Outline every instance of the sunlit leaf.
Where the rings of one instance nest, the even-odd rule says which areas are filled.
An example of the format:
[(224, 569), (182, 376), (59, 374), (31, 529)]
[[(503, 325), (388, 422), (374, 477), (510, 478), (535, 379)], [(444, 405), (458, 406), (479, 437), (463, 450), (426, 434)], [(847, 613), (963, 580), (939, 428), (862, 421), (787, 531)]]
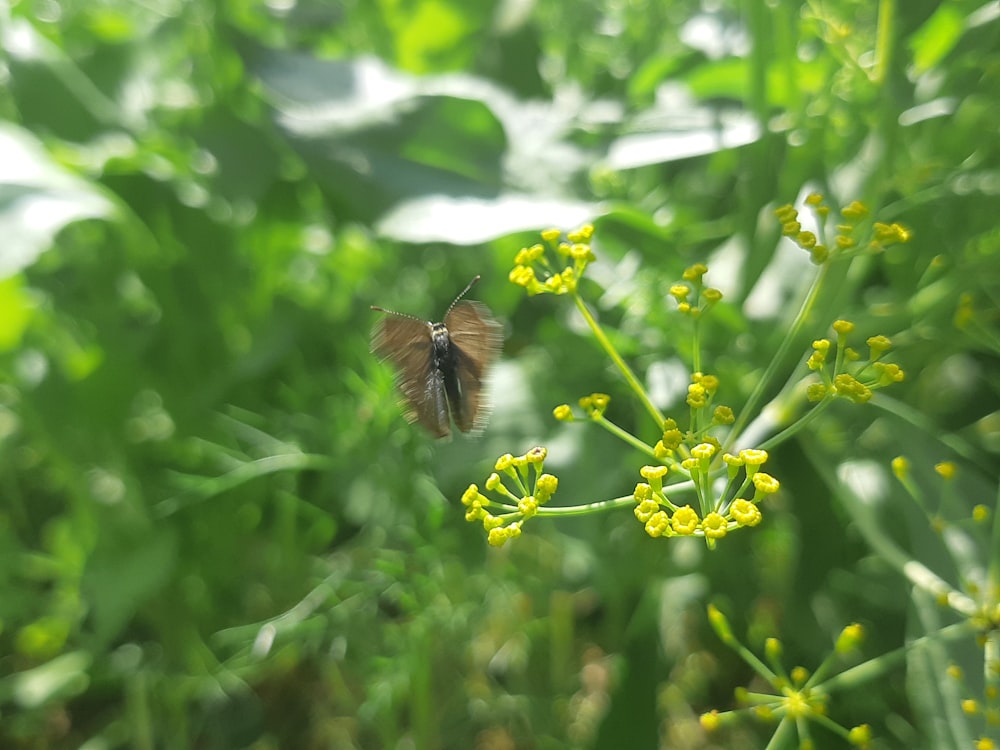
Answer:
[(26, 131), (9, 124), (0, 124), (0, 161), (5, 167), (0, 171), (0, 234), (4, 239), (0, 260), (0, 278), (7, 278), (33, 263), (42, 252), (49, 248), (58, 232), (68, 224), (82, 219), (111, 217), (114, 209), (111, 203), (94, 187), (61, 167), (51, 160), (40, 143)]

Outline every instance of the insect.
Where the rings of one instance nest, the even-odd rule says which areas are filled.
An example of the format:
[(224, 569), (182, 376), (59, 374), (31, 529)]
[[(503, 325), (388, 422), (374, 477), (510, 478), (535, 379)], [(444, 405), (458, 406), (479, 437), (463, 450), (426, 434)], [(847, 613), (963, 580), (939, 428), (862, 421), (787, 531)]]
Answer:
[(483, 303), (461, 299), (482, 278), (477, 275), (454, 300), (445, 313), (444, 322), (428, 322), (415, 317), (376, 306), (371, 309), (387, 314), (377, 323), (372, 336), (372, 351), (383, 360), (388, 360), (396, 367), (398, 387), (409, 408), (408, 420), (419, 422), (437, 438), (451, 435), (451, 419), (462, 432), (478, 432), (484, 428), (489, 414), (483, 391), (486, 374), (498, 355), (502, 342), (502, 328)]

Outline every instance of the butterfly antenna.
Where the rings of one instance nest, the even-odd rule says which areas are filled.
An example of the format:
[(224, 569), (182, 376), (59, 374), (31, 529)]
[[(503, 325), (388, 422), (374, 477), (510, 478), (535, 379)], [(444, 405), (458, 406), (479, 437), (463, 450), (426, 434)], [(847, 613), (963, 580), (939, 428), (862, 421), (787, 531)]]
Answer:
[(445, 318), (451, 311), (454, 307), (482, 277), (480, 275), (476, 275), (450, 305), (446, 312)]
[(406, 318), (420, 322), (426, 322), (415, 316), (372, 305), (370, 309), (399, 317)]

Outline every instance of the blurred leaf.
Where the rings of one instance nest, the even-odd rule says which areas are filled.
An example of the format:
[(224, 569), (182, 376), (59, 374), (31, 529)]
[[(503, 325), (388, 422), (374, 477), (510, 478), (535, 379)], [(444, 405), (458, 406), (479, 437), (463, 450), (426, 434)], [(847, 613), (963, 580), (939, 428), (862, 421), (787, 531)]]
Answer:
[(964, 17), (960, 10), (952, 5), (942, 4), (910, 39), (910, 45), (913, 55), (915, 73), (920, 74), (938, 65), (956, 45), (963, 34), (965, 25)]
[(14, 678), (13, 688), (14, 698), (24, 708), (37, 708), (57, 698), (64, 698), (79, 694), (85, 690), (89, 684), (89, 677), (86, 670), (90, 667), (92, 657), (87, 651), (76, 651), (61, 655), (35, 668), (18, 673)]
[(692, 126), (690, 120), (672, 132), (666, 131), (625, 135), (613, 141), (608, 152), (607, 165), (614, 169), (631, 169), (652, 164), (665, 163), (715, 153), (722, 150), (743, 146), (758, 140), (760, 136), (760, 128), (751, 115), (742, 112), (722, 113), (713, 118), (707, 110), (703, 110), (704, 119), (718, 119), (715, 125)]
[(0, 235), (5, 239), (0, 257), (0, 279), (9, 277), (33, 263), (41, 253), (49, 247), (57, 233), (69, 223), (88, 218), (110, 218), (114, 212), (112, 204), (94, 187), (61, 167), (51, 160), (40, 143), (28, 132), (13, 125), (0, 123), (0, 161), (4, 166), (0, 174)]
[(550, 226), (568, 229), (574, 228), (594, 218), (598, 210), (597, 205), (578, 201), (540, 198), (525, 194), (505, 193), (491, 199), (466, 198), (443, 195), (430, 195), (405, 201), (387, 212), (375, 226), (381, 234), (397, 240), (414, 243), (443, 242), (460, 245), (477, 245), (499, 237), (526, 230), (540, 230)]
[(116, 636), (128, 622), (140, 606), (171, 578), (177, 552), (177, 539), (171, 528), (161, 524), (155, 529), (151, 528), (138, 533), (124, 531), (114, 534), (107, 527), (97, 548), (87, 562), (81, 586), (91, 606), (90, 616), (99, 642), (106, 643)]
[(33, 303), (29, 295), (25, 293), (22, 279), (17, 276), (11, 276), (0, 281), (0, 351), (7, 351), (15, 348), (20, 342), (23, 334), (31, 318), (34, 307)]
[[(567, 195), (568, 172), (583, 163), (578, 148), (560, 141), (568, 127), (567, 112), (519, 104), (487, 81), (468, 76), (434, 76), (412, 78), (368, 57), (350, 61), (320, 61), (297, 55), (256, 50), (248, 54), (249, 65), (261, 78), (276, 109), (277, 122), (318, 180), (345, 211), (375, 223), (384, 235), (413, 243), (438, 240), (461, 244), (477, 243), (520, 230), (574, 224), (593, 216), (592, 205)], [(509, 131), (517, 133), (518, 153), (510, 153)], [(524, 171), (510, 169), (511, 162), (531, 170), (531, 179), (526, 181)]]

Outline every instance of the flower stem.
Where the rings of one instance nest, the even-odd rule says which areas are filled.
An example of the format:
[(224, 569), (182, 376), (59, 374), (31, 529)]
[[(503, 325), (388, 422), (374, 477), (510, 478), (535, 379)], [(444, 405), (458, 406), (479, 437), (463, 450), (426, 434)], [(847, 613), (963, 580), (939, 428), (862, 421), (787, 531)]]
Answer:
[(790, 349), (798, 340), (799, 334), (815, 305), (831, 264), (827, 263), (821, 267), (789, 330), (782, 340), (776, 353), (772, 356), (769, 364), (763, 375), (758, 379), (755, 387), (741, 411), (719, 453), (727, 452), (739, 437), (751, 415), (755, 413), (766, 389), (785, 360)]
[(580, 505), (572, 506), (539, 507), (535, 517), (570, 516), (585, 515), (596, 512), (612, 510), (635, 505), (634, 495), (630, 494), (615, 499), (599, 501)]
[(658, 428), (661, 428), (665, 419), (663, 415), (651, 401), (638, 379), (616, 350), (586, 306), (581, 296), (574, 292), (572, 296), (575, 304), (602, 347), (621, 372), (632, 389), (643, 403), (647, 411), (654, 420)]

